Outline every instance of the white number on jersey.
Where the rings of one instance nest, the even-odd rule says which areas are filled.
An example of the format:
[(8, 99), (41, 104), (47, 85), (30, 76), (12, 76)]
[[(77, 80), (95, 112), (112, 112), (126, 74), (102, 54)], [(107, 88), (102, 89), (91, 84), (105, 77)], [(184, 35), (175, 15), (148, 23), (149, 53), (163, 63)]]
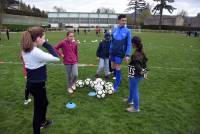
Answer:
[(135, 67), (130, 65), (128, 65), (128, 77), (134, 77), (135, 73)]

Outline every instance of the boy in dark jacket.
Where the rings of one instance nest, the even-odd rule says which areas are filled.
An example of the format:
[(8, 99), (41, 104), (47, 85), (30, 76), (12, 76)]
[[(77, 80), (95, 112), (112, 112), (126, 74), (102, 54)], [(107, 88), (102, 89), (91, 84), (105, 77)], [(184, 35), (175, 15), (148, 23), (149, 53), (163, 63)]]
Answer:
[(109, 79), (109, 73), (110, 75), (109, 68), (109, 55), (110, 41), (111, 35), (109, 33), (105, 33), (104, 38), (104, 40), (99, 43), (99, 46), (97, 50), (96, 55), (99, 60), (99, 64), (96, 74), (96, 78), (100, 77), (99, 76), (99, 75), (104, 68), (105, 74), (105, 78), (108, 79)]

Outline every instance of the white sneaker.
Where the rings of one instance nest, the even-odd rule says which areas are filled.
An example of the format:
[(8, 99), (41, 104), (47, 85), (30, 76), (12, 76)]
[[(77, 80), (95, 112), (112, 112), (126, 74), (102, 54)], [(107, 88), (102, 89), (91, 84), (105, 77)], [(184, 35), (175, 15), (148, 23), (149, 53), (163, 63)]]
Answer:
[(68, 88), (67, 90), (71, 95), (73, 92), (74, 91), (70, 88)]
[(123, 101), (129, 103), (127, 104), (133, 105), (135, 103), (133, 101), (129, 102), (128, 99), (129, 98), (124, 98)]
[(140, 112), (140, 110), (138, 109), (136, 110), (135, 108), (131, 107), (130, 107), (126, 109), (128, 112)]
[(117, 77), (113, 77), (113, 80), (117, 79), (115, 78)]
[(27, 99), (29, 100), (24, 100), (24, 105), (28, 105), (29, 102), (30, 104), (31, 100), (32, 99)]
[(71, 90), (76, 90), (76, 85), (74, 83), (71, 88), (73, 89)]

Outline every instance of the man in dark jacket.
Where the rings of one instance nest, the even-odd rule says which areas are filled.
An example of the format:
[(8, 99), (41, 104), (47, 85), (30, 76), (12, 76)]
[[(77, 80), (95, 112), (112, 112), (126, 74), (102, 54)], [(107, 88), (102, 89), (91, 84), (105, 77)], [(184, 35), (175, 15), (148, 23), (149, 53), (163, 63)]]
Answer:
[(9, 29), (6, 29), (7, 40), (8, 39), (9, 41)]
[(99, 75), (104, 68), (105, 74), (105, 78), (108, 79), (109, 79), (109, 73), (110, 75), (109, 68), (109, 57), (110, 41), (110, 37), (111, 37), (110, 33), (105, 33), (104, 38), (104, 40), (99, 43), (99, 46), (97, 50), (96, 55), (99, 60), (99, 65), (98, 69), (96, 73), (96, 78), (100, 77), (99, 76)]

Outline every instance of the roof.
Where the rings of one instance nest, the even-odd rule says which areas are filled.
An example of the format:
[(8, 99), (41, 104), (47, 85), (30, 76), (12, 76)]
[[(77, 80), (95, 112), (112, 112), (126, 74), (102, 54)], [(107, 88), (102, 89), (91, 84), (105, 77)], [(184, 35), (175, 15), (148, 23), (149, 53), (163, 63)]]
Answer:
[[(165, 19), (175, 19), (180, 16), (173, 16), (167, 15), (163, 15), (162, 18)], [(149, 16), (148, 19), (159, 19), (161, 17), (158, 15), (151, 15), (153, 16)]]

